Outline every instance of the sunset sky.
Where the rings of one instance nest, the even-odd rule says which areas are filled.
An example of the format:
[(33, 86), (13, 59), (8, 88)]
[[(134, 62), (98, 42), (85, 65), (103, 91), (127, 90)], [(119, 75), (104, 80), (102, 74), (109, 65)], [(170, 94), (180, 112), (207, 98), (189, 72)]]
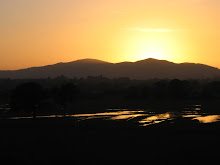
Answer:
[(220, 68), (220, 0), (0, 0), (0, 70), (8, 70), (47, 65), (62, 62), (68, 62), (85, 58), (93, 58), (111, 62), (134, 61), (150, 58), (163, 59), (177, 63), (186, 62), (203, 63)]

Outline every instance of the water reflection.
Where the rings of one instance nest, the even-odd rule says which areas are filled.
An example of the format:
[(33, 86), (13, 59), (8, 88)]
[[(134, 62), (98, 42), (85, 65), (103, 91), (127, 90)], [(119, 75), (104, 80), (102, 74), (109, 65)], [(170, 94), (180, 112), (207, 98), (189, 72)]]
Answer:
[(134, 118), (142, 116), (146, 116), (148, 114), (133, 114), (131, 115), (122, 115), (111, 117), (111, 120), (120, 120), (125, 119), (129, 120)]
[(12, 117), (9, 119), (29, 119), (34, 118), (29, 116), (27, 117)]
[(209, 116), (204, 116), (193, 118), (193, 120), (197, 120), (201, 123), (211, 123), (216, 122), (220, 120), (220, 115), (207, 115)]
[(202, 105), (188, 105), (190, 106), (186, 106), (184, 109), (188, 111), (200, 111), (202, 107)]
[[(42, 116), (37, 116), (37, 118), (56, 118), (63, 117), (63, 115), (50, 115), (44, 116), (40, 115)], [(8, 119), (31, 119), (34, 117), (32, 116), (26, 116), (24, 117), (12, 117)], [(69, 116), (70, 116), (70, 115), (66, 115)], [(73, 115), (71, 115), (71, 116), (72, 116)]]
[[(202, 112), (201, 107), (201, 105), (190, 105), (185, 107), (182, 111), (180, 110), (169, 112), (164, 112), (162, 113), (151, 110), (131, 109), (132, 110), (126, 109), (107, 109), (106, 112), (98, 113), (91, 113), (70, 115), (65, 115), (65, 117), (75, 118), (78, 122), (85, 120), (99, 119), (106, 120), (122, 120), (134, 122), (138, 123), (141, 126), (148, 126), (153, 124), (157, 124), (166, 121), (172, 121), (173, 124), (181, 118), (189, 118), (188, 122), (193, 122), (196, 120), (200, 122), (201, 123), (211, 123), (220, 121), (220, 115), (216, 114), (209, 114)], [(50, 118), (63, 117), (63, 115), (50, 115), (46, 116), (36, 116), (39, 118)], [(13, 117), (9, 119), (26, 119), (31, 118), (33, 117)]]
[(145, 126), (153, 124), (159, 123), (171, 118), (171, 113), (163, 113), (165, 114), (160, 114), (148, 117), (138, 122), (141, 124), (144, 124), (141, 126)]
[(190, 115), (186, 114), (188, 115), (182, 115), (183, 118), (191, 118), (200, 117), (202, 115)]
[(135, 114), (138, 113), (143, 113), (146, 111), (129, 111), (126, 109), (125, 111), (121, 111), (121, 109), (119, 110), (120, 109), (116, 109), (120, 111), (108, 112), (99, 113), (87, 114), (82, 114), (72, 115), (75, 117), (89, 117), (89, 119), (93, 118), (97, 118), (97, 116), (103, 117), (103, 116), (107, 117), (105, 116), (114, 116), (116, 117), (111, 117), (112, 120), (121, 119), (119, 118), (124, 119), (133, 118), (139, 116), (141, 116), (141, 114)]
[(200, 111), (201, 109), (201, 105), (194, 105), (196, 111)]

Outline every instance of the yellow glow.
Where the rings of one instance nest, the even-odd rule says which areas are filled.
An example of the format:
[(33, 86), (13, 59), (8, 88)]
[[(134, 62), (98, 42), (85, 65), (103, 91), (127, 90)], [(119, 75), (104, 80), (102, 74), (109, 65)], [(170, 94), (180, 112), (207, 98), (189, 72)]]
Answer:
[(156, 123), (161, 122), (156, 120), (163, 120), (168, 119), (172, 116), (168, 113), (163, 113), (165, 114), (160, 114), (153, 116), (148, 117), (138, 122), (141, 123), (148, 123), (152, 122)]
[(220, 120), (220, 115), (208, 115), (210, 116), (205, 116), (194, 118), (194, 120), (199, 120), (200, 123), (211, 123), (216, 122)]
[(136, 61), (148, 58), (164, 59), (170, 61), (179, 63), (186, 62), (202, 63), (218, 67), (220, 67), (219, 54), (220, 56), (220, 32), (219, 34), (220, 24), (219, 18), (220, 12), (220, 0), (171, 0), (167, 1), (163, 0), (137, 0), (133, 1), (123, 0), (109, 0), (111, 1), (92, 0), (56, 1), (52, 0), (32, 1), (21, 0), (12, 2), (8, 1), (0, 2), (0, 20), (1, 24), (0, 29), (0, 70), (19, 69), (29, 67), (46, 65), (61, 62), (67, 62), (87, 58), (91, 58), (98, 59), (110, 62)]
[(130, 115), (121, 115), (113, 117), (110, 119), (115, 120), (128, 119), (132, 119), (136, 117), (143, 116), (145, 115), (143, 114), (132, 114)]
[(139, 57), (137, 58), (142, 59), (152, 58), (157, 59), (165, 59), (166, 54), (168, 54), (164, 48), (163, 49), (164, 45), (163, 44), (158, 42), (153, 41), (151, 42), (145, 44), (147, 45), (142, 44), (143, 46), (137, 53)]
[(143, 59), (150, 58), (158, 59), (162, 59), (163, 55), (163, 53), (157, 52), (151, 51), (153, 52), (143, 53), (143, 58), (142, 56)]
[(128, 30), (121, 34), (119, 39), (118, 40), (117, 44), (119, 45), (118, 52), (116, 52), (118, 55), (119, 61), (136, 61), (145, 59), (149, 58), (153, 58), (157, 59), (166, 60), (177, 62), (182, 61), (182, 56), (180, 56), (180, 51), (182, 55), (183, 54), (188, 54), (187, 49), (183, 48), (182, 44), (177, 37), (177, 32), (172, 32), (163, 30), (157, 31), (159, 30), (148, 30), (149, 31), (145, 32), (138, 30)]

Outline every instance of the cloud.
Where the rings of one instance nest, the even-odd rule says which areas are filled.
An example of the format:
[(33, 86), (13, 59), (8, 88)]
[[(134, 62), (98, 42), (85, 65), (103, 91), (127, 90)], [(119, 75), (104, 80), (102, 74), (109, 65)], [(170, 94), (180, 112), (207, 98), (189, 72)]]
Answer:
[(175, 32), (182, 31), (186, 31), (186, 29), (155, 29), (141, 28), (123, 28), (121, 29), (133, 31), (148, 32), (156, 32), (160, 33), (165, 32)]

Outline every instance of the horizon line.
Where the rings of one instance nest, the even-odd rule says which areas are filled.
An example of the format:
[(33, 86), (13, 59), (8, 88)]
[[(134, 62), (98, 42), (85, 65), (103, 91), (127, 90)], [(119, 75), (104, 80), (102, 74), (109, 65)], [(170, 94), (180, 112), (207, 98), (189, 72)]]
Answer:
[(185, 62), (179, 62), (181, 63), (169, 61), (164, 59), (148, 58), (140, 60), (134, 61), (135, 62), (129, 61), (113, 62), (109, 62), (104, 60), (100, 60), (95, 58), (84, 58), (82, 59), (78, 59), (73, 61), (65, 62), (60, 62), (46, 65), (36, 66), (26, 67), (28, 68), (15, 69), (1, 70), (0, 68), (0, 71), (13, 71), (22, 70), (34, 68), (44, 67), (54, 65), (66, 63), (70, 63), (78, 61), (89, 60), (94, 60), (103, 62), (113, 64), (127, 63), (134, 63), (147, 60), (152, 59), (152, 60), (161, 61), (165, 61), (176, 64), (197, 64), (209, 66), (215, 68), (220, 69), (220, 68), (206, 64), (201, 63)]

